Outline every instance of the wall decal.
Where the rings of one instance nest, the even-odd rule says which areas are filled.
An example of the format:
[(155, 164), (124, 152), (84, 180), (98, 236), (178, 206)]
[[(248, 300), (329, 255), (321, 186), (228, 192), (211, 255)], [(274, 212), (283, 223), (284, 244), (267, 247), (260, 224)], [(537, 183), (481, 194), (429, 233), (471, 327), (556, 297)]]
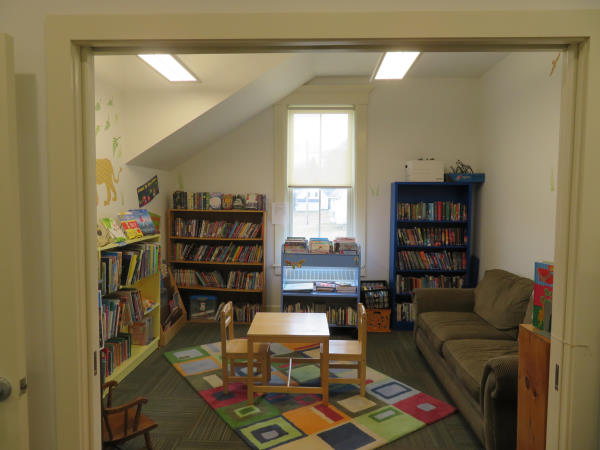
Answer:
[(140, 207), (144, 206), (150, 202), (159, 192), (159, 188), (157, 174), (147, 182), (137, 188), (138, 199)]
[[(114, 183), (119, 183), (119, 179), (122, 168), (119, 168), (119, 172), (115, 178), (112, 162), (108, 159), (96, 159), (96, 186), (103, 184), (106, 186), (107, 198), (104, 202), (105, 207), (112, 201), (117, 201), (117, 192)], [(97, 205), (98, 203), (98, 192), (97, 194)]]
[(96, 125), (95, 130), (96, 137), (98, 135), (101, 129), (100, 125)]
[(108, 100), (107, 105), (109, 106), (113, 106), (113, 100), (112, 98)]
[(380, 187), (378, 184), (375, 189), (373, 186), (369, 185), (369, 188), (370, 192), (373, 197), (378, 197), (380, 194)]
[[(112, 145), (113, 159), (116, 155), (119, 159), (122, 154), (119, 141), (121, 139), (120, 135), (119, 137), (113, 137), (112, 140)], [(118, 149), (118, 153), (117, 151)]]
[(110, 118), (107, 118), (106, 123), (104, 129), (105, 131), (109, 129), (111, 125), (110, 120)]
[(100, 99), (96, 102), (95, 107), (96, 112), (101, 110), (101, 99)]

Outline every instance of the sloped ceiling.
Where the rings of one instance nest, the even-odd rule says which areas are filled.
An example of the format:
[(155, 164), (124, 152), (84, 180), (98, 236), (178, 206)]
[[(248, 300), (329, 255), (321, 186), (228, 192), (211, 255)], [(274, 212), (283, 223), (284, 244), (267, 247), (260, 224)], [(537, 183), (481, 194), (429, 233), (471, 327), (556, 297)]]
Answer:
[[(381, 54), (372, 52), (346, 52), (340, 53), (251, 54), (221, 55), (178, 55), (179, 59), (201, 79), (199, 83), (176, 84), (168, 82), (136, 56), (96, 56), (96, 78), (110, 84), (124, 94), (131, 119), (128, 123), (131, 137), (126, 154), (128, 164), (166, 170), (170, 170), (183, 163), (212, 142), (231, 131), (256, 114), (275, 103), (315, 77), (361, 77), (368, 80)], [(420, 56), (407, 77), (479, 77), (507, 54), (501, 53), (425, 53)]]

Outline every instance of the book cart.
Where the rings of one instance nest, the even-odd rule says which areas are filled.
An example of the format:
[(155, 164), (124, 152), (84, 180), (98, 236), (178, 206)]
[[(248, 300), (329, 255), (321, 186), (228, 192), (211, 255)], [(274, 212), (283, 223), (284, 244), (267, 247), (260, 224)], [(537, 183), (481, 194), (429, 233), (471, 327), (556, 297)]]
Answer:
[(473, 204), (474, 184), (458, 182), (393, 182), (391, 186), (390, 239), (389, 277), (391, 292), (391, 328), (397, 330), (409, 330), (413, 328), (415, 312), (411, 294), (415, 288), (441, 287), (454, 288), (475, 286), (478, 261), (472, 254), (473, 221), (474, 213)]
[[(99, 274), (99, 285), (105, 284), (106, 288), (99, 291), (99, 323), (101, 328), (100, 343), (100, 363), (101, 377), (107, 381), (114, 380), (120, 382), (158, 347), (161, 334), (160, 309), (160, 253), (159, 234), (109, 244), (98, 248)], [(123, 308), (118, 306), (118, 292), (133, 291), (139, 291), (142, 298), (150, 300), (152, 304), (143, 308), (141, 321), (148, 327), (146, 331), (148, 338), (145, 344), (139, 345), (132, 342), (133, 329), (126, 325), (119, 326), (120, 321), (119, 317), (123, 312)], [(143, 251), (143, 262), (130, 270), (138, 272), (132, 285), (123, 284), (122, 270), (128, 270), (121, 255), (131, 251)], [(112, 261), (121, 259), (121, 263), (115, 268)], [(110, 267), (115, 271), (111, 273), (107, 261), (112, 258)], [(142, 250), (144, 246), (139, 244), (154, 244)]]
[(250, 323), (256, 311), (265, 311), (264, 247), (265, 211), (253, 209), (206, 210), (202, 209), (169, 209), (168, 214), (168, 262), (188, 315), (188, 322), (205, 323), (214, 322), (218, 306), (230, 300), (233, 302), (235, 323)]
[[(329, 327), (357, 329), (357, 310), (360, 299), (360, 246), (357, 254), (321, 254), (299, 253), (285, 253), (282, 245), (281, 311), (286, 312), (323, 312), (327, 314)], [(354, 292), (324, 292), (315, 290), (314, 285), (319, 282), (355, 286)]]

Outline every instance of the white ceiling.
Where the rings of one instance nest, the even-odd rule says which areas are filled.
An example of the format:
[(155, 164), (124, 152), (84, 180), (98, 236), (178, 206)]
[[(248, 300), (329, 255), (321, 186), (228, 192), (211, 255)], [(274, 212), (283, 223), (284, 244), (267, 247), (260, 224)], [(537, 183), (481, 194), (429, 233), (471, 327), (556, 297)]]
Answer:
[[(130, 164), (169, 170), (184, 162), (206, 146), (315, 77), (348, 77), (369, 79), (381, 56), (380, 52), (309, 52), (311, 53), (229, 54), (177, 55), (179, 59), (200, 79), (198, 83), (170, 83), (135, 55), (97, 56), (95, 60), (96, 82), (106, 82), (122, 92), (139, 93), (128, 97), (137, 99), (129, 106), (141, 114), (149, 114), (156, 105), (151, 106), (150, 98), (169, 97), (174, 108), (169, 116), (178, 118), (168, 128), (160, 129), (162, 123), (158, 121), (151, 131), (131, 130), (131, 134), (142, 133), (145, 140), (128, 156)], [(479, 77), (504, 57), (507, 53), (422, 53), (405, 77)], [(188, 108), (184, 115), (184, 99), (199, 98), (196, 108)], [(163, 107), (158, 112), (164, 114), (169, 112)]]

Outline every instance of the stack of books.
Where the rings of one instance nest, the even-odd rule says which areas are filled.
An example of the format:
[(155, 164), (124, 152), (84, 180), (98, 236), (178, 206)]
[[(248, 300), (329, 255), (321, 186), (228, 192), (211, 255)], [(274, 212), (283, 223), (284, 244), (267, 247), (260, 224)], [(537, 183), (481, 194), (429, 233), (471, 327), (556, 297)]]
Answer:
[(336, 288), (336, 284), (335, 283), (325, 282), (315, 282), (315, 291), (320, 292), (335, 292)]
[(309, 243), (309, 252), (316, 254), (327, 254), (332, 253), (332, 243), (326, 238), (310, 238)]
[(345, 254), (358, 255), (358, 246), (354, 237), (339, 237), (334, 239), (334, 249), (335, 253), (341, 254)]
[(336, 291), (342, 293), (355, 293), (357, 289), (357, 287), (349, 283), (335, 283), (336, 285)]
[(284, 253), (308, 253), (307, 240), (303, 237), (288, 237), (284, 244)]
[(213, 319), (215, 315), (217, 307), (217, 297), (213, 295), (191, 295), (189, 298), (190, 305), (189, 318), (192, 319)]

